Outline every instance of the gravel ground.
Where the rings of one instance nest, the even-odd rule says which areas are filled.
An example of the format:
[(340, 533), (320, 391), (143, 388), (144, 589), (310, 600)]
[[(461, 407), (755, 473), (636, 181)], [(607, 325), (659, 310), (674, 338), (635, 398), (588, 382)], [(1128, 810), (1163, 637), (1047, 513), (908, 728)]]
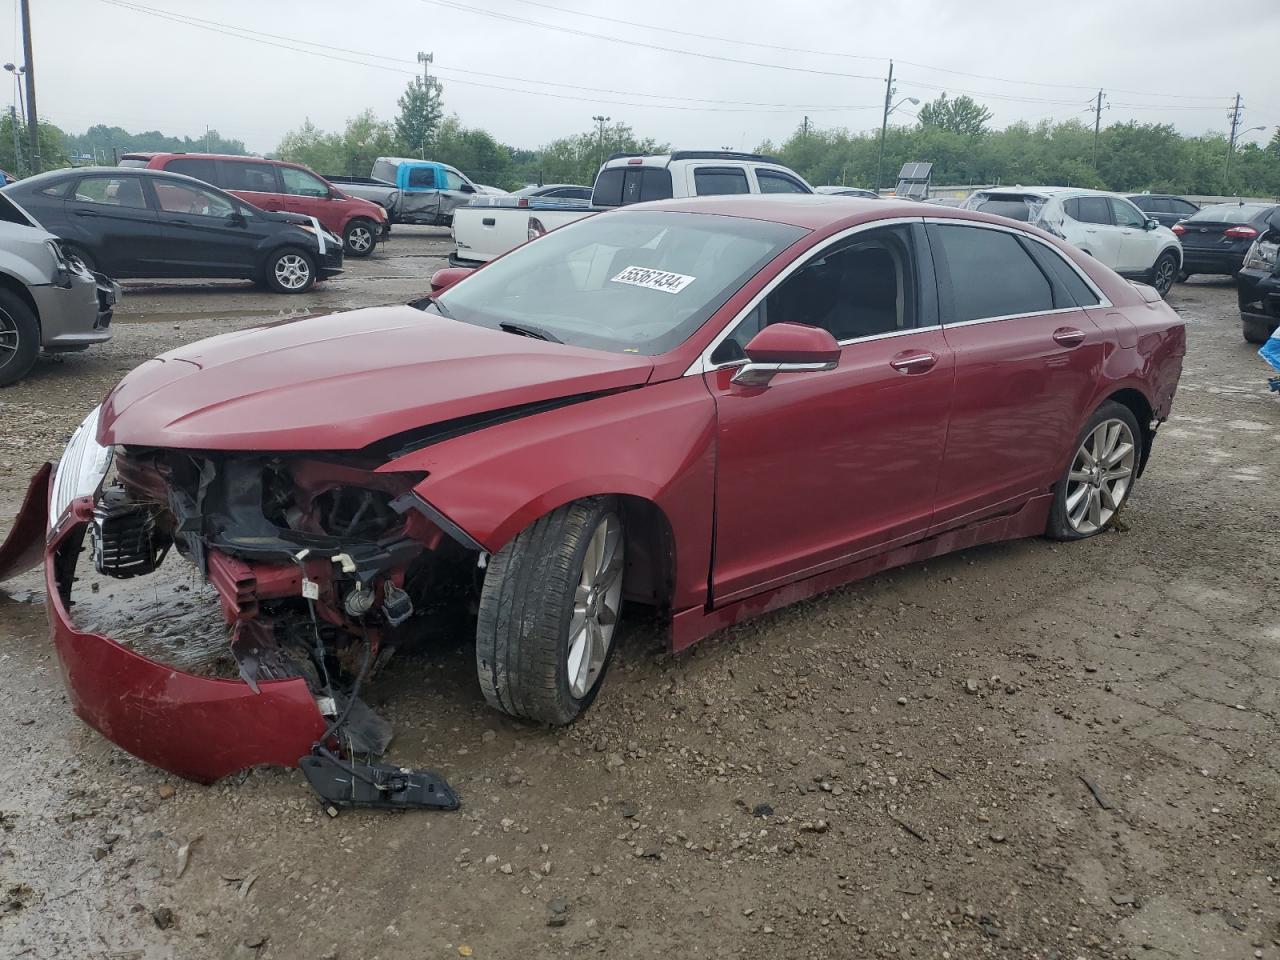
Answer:
[[(397, 730), (392, 759), (444, 772), (465, 799), (461, 813), (324, 812), (295, 770), (259, 770), (208, 788), (175, 780), (115, 749), (72, 716), (48, 642), (38, 580), (26, 575), (0, 594), (0, 725), (12, 754), (0, 772), (0, 956), (37, 958), (327, 958), (617, 956), (1280, 958), (1280, 764), (1272, 748), (1280, 728), (1280, 630), (1266, 600), (1280, 554), (1273, 486), (1280, 408), (1264, 391), (1265, 366), (1240, 339), (1233, 288), (1222, 282), (1191, 282), (1170, 297), (1189, 324), (1189, 354), (1174, 412), (1118, 531), (1072, 546), (1032, 540), (978, 549), (890, 573), (726, 631), (673, 658), (646, 623), (627, 629), (599, 703), (573, 728), (553, 733), (509, 722), (484, 707), (467, 637), (401, 661), (368, 694)], [(399, 230), (387, 250), (306, 298), (277, 298), (236, 284), (131, 289), (110, 346), (42, 364), (29, 380), (0, 394), (0, 507), (11, 512), (37, 463), (57, 455), (75, 423), (120, 375), (155, 351), (300, 309), (341, 309), (411, 298), (447, 249), (441, 231)]]

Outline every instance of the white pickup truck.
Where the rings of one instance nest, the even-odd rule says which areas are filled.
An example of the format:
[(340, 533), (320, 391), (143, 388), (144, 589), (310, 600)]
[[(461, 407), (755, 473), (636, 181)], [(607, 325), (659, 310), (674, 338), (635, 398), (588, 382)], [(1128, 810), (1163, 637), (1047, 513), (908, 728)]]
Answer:
[(813, 189), (803, 178), (770, 156), (724, 151), (681, 151), (657, 156), (617, 154), (607, 160), (597, 175), (590, 202), (520, 198), (515, 206), (467, 205), (454, 210), (452, 233), (456, 248), (449, 261), (452, 266), (478, 267), (537, 236), (578, 219), (621, 206), (644, 201), (710, 195), (758, 193), (814, 193)]

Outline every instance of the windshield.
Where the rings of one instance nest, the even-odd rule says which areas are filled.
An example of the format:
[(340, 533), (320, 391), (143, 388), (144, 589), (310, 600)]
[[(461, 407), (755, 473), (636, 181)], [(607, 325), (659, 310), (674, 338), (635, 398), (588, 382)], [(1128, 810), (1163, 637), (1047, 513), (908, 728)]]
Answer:
[(1219, 204), (1205, 207), (1188, 218), (1188, 222), (1205, 222), (1235, 224), (1245, 224), (1272, 207), (1265, 204), (1246, 204), (1232, 203), (1230, 204)]
[(682, 343), (774, 256), (808, 232), (802, 228), (765, 221), (713, 215), (651, 211), (617, 211), (593, 216), (538, 238), (488, 266), (438, 298), (443, 312), (455, 319), (492, 328), (507, 324), (537, 328), (566, 343), (609, 351), (659, 355)]

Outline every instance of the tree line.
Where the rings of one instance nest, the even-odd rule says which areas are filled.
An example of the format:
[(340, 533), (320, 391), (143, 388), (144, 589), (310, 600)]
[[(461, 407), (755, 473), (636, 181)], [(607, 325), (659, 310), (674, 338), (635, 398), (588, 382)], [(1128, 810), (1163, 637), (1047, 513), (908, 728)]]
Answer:
[[(891, 186), (903, 162), (932, 161), (935, 185), (1052, 184), (1115, 190), (1207, 195), (1280, 196), (1280, 129), (1265, 148), (1251, 143), (1236, 146), (1227, 173), (1228, 139), (1220, 132), (1185, 137), (1168, 124), (1127, 121), (1095, 130), (1079, 120), (1016, 122), (998, 130), (990, 127), (991, 111), (968, 96), (949, 98), (945, 93), (920, 107), (916, 125), (888, 127), (881, 154), (880, 130), (819, 129), (805, 121), (783, 143), (762, 142), (757, 151), (775, 155), (815, 185)], [(479, 182), (511, 190), (530, 183), (592, 183), (601, 160), (614, 152), (661, 153), (670, 146), (637, 134), (621, 121), (553, 140), (533, 150), (512, 146), (444, 111), (441, 82), (419, 77), (408, 83), (393, 119), (384, 121), (371, 109), (349, 119), (341, 131), (323, 131), (308, 119), (285, 135), (271, 155), (305, 164), (323, 174), (368, 175), (376, 156), (416, 156), (452, 164)], [(118, 153), (140, 150), (245, 154), (245, 144), (210, 131), (204, 136), (172, 137), (155, 131), (133, 134), (119, 127), (97, 125), (76, 136), (42, 122), (39, 137), (44, 168), (62, 166), (88, 156), (110, 164)], [(28, 161), (24, 128), (15, 140), (11, 117), (0, 117), (0, 167), (21, 176)]]

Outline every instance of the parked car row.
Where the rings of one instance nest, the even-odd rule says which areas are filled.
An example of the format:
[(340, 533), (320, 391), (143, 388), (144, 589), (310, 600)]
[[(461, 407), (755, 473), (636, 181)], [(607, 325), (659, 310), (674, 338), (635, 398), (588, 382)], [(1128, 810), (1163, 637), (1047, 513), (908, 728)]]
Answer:
[(459, 170), (446, 164), (410, 158), (380, 157), (375, 160), (369, 177), (325, 175), (326, 180), (352, 195), (378, 204), (384, 208), (390, 222), (447, 226), (451, 224), (454, 211), (478, 196), (486, 195), (496, 189), (478, 186)]

